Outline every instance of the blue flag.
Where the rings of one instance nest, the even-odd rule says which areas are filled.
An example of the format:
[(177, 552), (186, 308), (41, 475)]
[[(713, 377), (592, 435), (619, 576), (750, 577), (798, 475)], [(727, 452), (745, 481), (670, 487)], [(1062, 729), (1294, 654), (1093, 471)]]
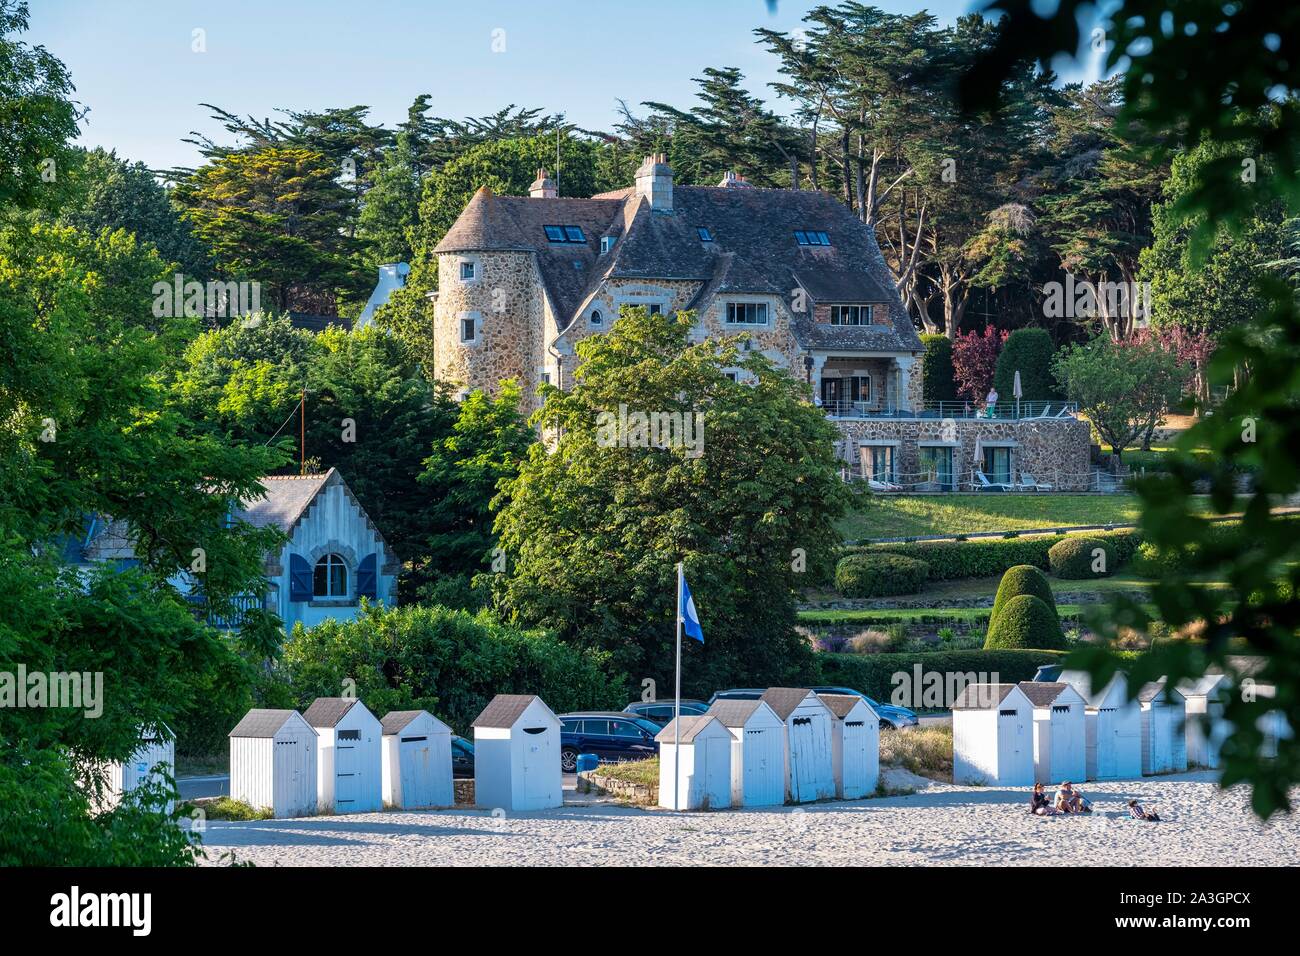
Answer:
[(683, 592), (681, 598), (683, 613), (683, 628), (686, 635), (704, 643), (704, 638), (691, 592), (683, 576), (681, 580)]

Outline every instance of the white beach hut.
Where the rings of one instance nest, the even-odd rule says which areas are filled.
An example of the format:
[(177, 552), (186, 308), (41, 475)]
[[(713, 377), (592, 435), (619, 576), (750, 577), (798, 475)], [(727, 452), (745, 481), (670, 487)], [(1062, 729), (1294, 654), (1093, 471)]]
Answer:
[(859, 695), (818, 694), (832, 714), (832, 743), (833, 771), (836, 788), (836, 796), (842, 799), (857, 799), (875, 793), (879, 778), (879, 717), (871, 706)]
[(230, 733), (230, 794), (232, 799), (244, 802), (258, 809), (270, 809), (276, 819), (309, 815), (317, 812), (317, 733), (296, 710), (254, 709), (249, 711)]
[[(104, 771), (104, 788), (98, 799), (91, 800), (97, 809), (108, 810), (118, 805), (124, 796), (134, 791), (147, 782), (165, 785), (164, 775), (175, 778), (174, 734), (165, 722), (153, 727), (141, 727), (140, 732), (140, 747), (125, 761), (102, 764)], [(169, 800), (164, 808), (170, 813), (174, 804)]]
[(761, 698), (785, 724), (785, 787), (787, 800), (797, 803), (833, 798), (835, 794), (831, 724), (832, 714), (815, 692), (805, 688), (774, 687), (766, 690)]
[(1225, 696), (1231, 692), (1231, 682), (1227, 674), (1205, 674), (1198, 679), (1181, 681), (1176, 687), (1185, 700), (1185, 739), (1187, 766), (1218, 768), (1221, 764), (1219, 750), (1231, 729), (1224, 717)]
[(1054, 682), (1026, 681), (1018, 685), (1034, 706), (1034, 725), (1033, 729), (1035, 781), (1044, 784), (1065, 781), (1082, 781), (1086, 775), (1086, 734), (1085, 701), (1081, 694), (1070, 684), (1058, 681)]
[(1167, 681), (1163, 678), (1145, 685), (1138, 694), (1142, 717), (1142, 773), (1146, 775), (1185, 771), (1187, 767), (1186, 739), (1184, 730), (1185, 714), (1185, 701), (1182, 694), (1175, 688), (1167, 686)]
[(1016, 684), (968, 684), (957, 697), (952, 705), (954, 750), (953, 761), (953, 778), (955, 783), (1009, 786), (1030, 786), (1034, 782), (1033, 703)]
[(480, 806), (516, 811), (537, 810), (558, 807), (563, 803), (563, 780), (560, 759), (561, 722), (537, 695), (496, 695), (473, 723), (475, 751), (475, 801)]
[[(677, 717), (660, 731), (656, 738), (660, 749), (659, 805), (668, 809), (699, 810), (726, 808), (732, 805), (732, 733), (714, 715), (706, 714)], [(674, 780), (678, 786), (674, 799)]]
[(382, 798), (385, 806), (407, 809), (453, 806), (455, 802), (452, 771), (451, 730), (446, 724), (424, 710), (392, 711), (381, 720), (382, 738)]
[(785, 799), (784, 724), (771, 708), (761, 700), (719, 700), (707, 712), (726, 727), (732, 736), (731, 753), (731, 805), (738, 807), (758, 807), (782, 805)]
[(341, 813), (371, 812), (382, 810), (382, 735), (380, 721), (356, 698), (317, 698), (302, 716), (318, 733), (317, 773), (318, 801), (321, 811)]
[(1118, 672), (1101, 690), (1093, 691), (1091, 677), (1085, 671), (1064, 671), (1058, 676), (1061, 681), (1072, 685), (1085, 699), (1086, 741), (1086, 774), (1088, 780), (1136, 779), (1141, 776), (1141, 709), (1137, 700), (1129, 700), (1126, 675)]

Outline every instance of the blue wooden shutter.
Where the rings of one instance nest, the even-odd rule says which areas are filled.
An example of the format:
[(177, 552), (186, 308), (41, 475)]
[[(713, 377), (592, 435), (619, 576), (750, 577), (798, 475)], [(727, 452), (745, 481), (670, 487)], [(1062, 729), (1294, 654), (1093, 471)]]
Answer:
[(290, 554), (290, 600), (295, 602), (310, 601), (313, 595), (313, 571), (311, 566), (303, 556), (295, 554)]
[(377, 559), (377, 553), (371, 553), (361, 560), (357, 569), (357, 591), (358, 597), (365, 597), (372, 600), (376, 600), (378, 595), (377, 590), (377, 575), (376, 571)]

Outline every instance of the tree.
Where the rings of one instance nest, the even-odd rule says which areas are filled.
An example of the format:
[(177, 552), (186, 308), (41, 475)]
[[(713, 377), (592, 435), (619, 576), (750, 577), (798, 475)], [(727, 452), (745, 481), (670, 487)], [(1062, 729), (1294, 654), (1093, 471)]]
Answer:
[(495, 510), (500, 510), (507, 501), (498, 489), (516, 477), (537, 436), (519, 410), (521, 391), (512, 380), (503, 380), (495, 398), (477, 389), (460, 404), (459, 415), (452, 429), (435, 441), (419, 480), (433, 498), (425, 504), (434, 531), (426, 547), (430, 569), (446, 574), (471, 575), (486, 570), (496, 538), (492, 531)]
[(172, 204), (168, 194), (155, 177), (142, 163), (131, 163), (119, 158), (115, 153), (97, 149), (80, 153), (69, 174), (74, 181), (74, 198), (62, 206), (60, 220), (92, 234), (102, 229), (122, 229), (156, 248), (164, 261), (176, 264), (187, 279), (207, 280), (211, 269), (210, 255)]
[(923, 385), (923, 398), (926, 403), (953, 402), (958, 400), (954, 368), (952, 340), (941, 334), (927, 334), (920, 337), (926, 349), (922, 361)]
[[(138, 747), (139, 726), (162, 721), (175, 727), (196, 686), (217, 670), (241, 667), (237, 645), (199, 623), (168, 580), (203, 556), (202, 593), (215, 611), (228, 610), (230, 597), (262, 587), (264, 554), (280, 540), (278, 531), (227, 523), (230, 501), (253, 493), (259, 475), (275, 464), (276, 454), (264, 448), (234, 448), (202, 432), (169, 401), (163, 382), (170, 362), (168, 337), (138, 321), (150, 311), (149, 279), (116, 281), (124, 260), (162, 270), (155, 252), (129, 257), (136, 240), (122, 232), (86, 236), (71, 228), (35, 223), (16, 214), (0, 231), (0, 334), (8, 355), (0, 381), (0, 573), (0, 671), (102, 674), (101, 715), (86, 720), (83, 707), (0, 708), (0, 861), (12, 864), (179, 864), (193, 861), (195, 848), (163, 811), (161, 791), (94, 818), (77, 774), (87, 761), (127, 760)], [(61, 567), (65, 551), (83, 540), (89, 516), (110, 516), (124, 523), (139, 565), (121, 569), (105, 566), (82, 577)]]
[(41, 46), (33, 47), (11, 38), (28, 30), (29, 10), (25, 0), (0, 0), (0, 119), (0, 170), (0, 208), (16, 205), (55, 208), (61, 166), (69, 156), (67, 141), (76, 136), (83, 111), (70, 98), (74, 88), (65, 65)]
[(413, 258), (412, 243), (418, 222), (421, 182), (420, 162), (416, 147), (408, 133), (400, 133), (395, 148), (387, 152), (373, 176), (373, 184), (366, 196), (366, 201), (359, 218), (359, 235), (366, 248), (367, 261), (373, 266), (386, 263), (408, 262)]
[[(494, 524), (507, 558), (507, 573), (496, 577), (500, 610), (519, 622), (546, 627), (582, 646), (609, 650), (614, 666), (636, 681), (650, 677), (662, 688), (672, 687), (675, 561), (683, 560), (705, 632), (705, 644), (685, 649), (684, 678), (686, 693), (742, 682), (765, 684), (810, 677), (808, 645), (794, 631), (794, 590), (818, 574), (829, 575), (835, 553), (835, 519), (843, 510), (846, 494), (832, 448), (836, 432), (808, 399), (807, 386), (734, 340), (690, 343), (693, 315), (651, 315), (628, 309), (607, 334), (583, 340), (574, 387), (565, 393), (548, 387), (534, 423), (555, 439), (553, 452), (534, 445), (519, 475), (504, 487), (508, 502)], [(752, 381), (734, 382), (723, 370), (739, 367)]]
[(954, 376), (959, 396), (971, 402), (983, 402), (993, 382), (998, 357), (1008, 336), (1007, 332), (994, 329), (992, 325), (986, 325), (982, 333), (971, 331), (957, 336), (953, 341), (953, 356)]
[(1055, 348), (1048, 332), (1042, 329), (1016, 329), (1006, 338), (996, 363), (993, 381), (994, 387), (1005, 400), (1012, 399), (1015, 374), (1020, 372), (1023, 400), (1034, 402), (1047, 401), (1060, 397), (1051, 371)]
[(336, 297), (365, 290), (367, 281), (352, 261), (356, 248), (348, 229), (351, 196), (337, 180), (338, 169), (324, 153), (299, 147), (270, 147), (251, 153), (234, 152), (208, 163), (178, 185), (175, 195), (196, 235), (210, 247), (219, 270), (230, 277), (260, 282), (269, 289), (263, 300), (279, 310), (323, 311), (334, 307)]
[(1122, 459), (1123, 452), (1147, 430), (1157, 424), (1168, 406), (1181, 396), (1187, 378), (1175, 355), (1153, 342), (1119, 344), (1103, 334), (1085, 344), (1077, 344), (1062, 350), (1053, 363), (1053, 370), (1067, 396), (1078, 404), (1104, 442), (1110, 445), (1118, 461)]

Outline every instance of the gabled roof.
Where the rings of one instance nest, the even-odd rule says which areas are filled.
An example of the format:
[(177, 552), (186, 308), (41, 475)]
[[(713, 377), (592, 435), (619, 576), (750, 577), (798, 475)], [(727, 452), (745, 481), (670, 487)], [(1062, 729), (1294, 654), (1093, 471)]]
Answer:
[(289, 534), (315, 498), (337, 474), (336, 469), (331, 468), (323, 474), (279, 476), (266, 476), (260, 480), (266, 496), (244, 503), (234, 510), (234, 517), (260, 528), (273, 526)]
[(382, 736), (400, 734), (409, 724), (427, 711), (421, 710), (409, 710), (405, 711), (392, 711), (385, 715), (381, 721)]
[(657, 735), (655, 739), (659, 742), (673, 743), (676, 737), (678, 724), (680, 720), (680, 743), (689, 743), (716, 721), (714, 715), (707, 714), (703, 715), (684, 715), (669, 722)]
[(843, 720), (859, 703), (875, 716), (874, 711), (863, 697), (855, 695), (819, 693), (818, 696), (837, 718)]
[(1220, 688), (1226, 688), (1231, 686), (1231, 682), (1227, 675), (1220, 673), (1213, 673), (1204, 675), (1194, 680), (1183, 680), (1177, 686), (1178, 691), (1183, 694), (1184, 698), (1194, 696), (1208, 696), (1220, 693)]
[(316, 699), (303, 715), (307, 722), (312, 726), (318, 728), (333, 728), (359, 701), (355, 698), (322, 698)]
[(716, 718), (725, 726), (729, 728), (743, 728), (755, 712), (764, 705), (764, 701), (758, 699), (748, 700), (731, 700), (725, 699), (714, 702), (708, 709), (707, 714)]
[(273, 738), (288, 721), (298, 713), (294, 710), (288, 709), (251, 709), (227, 736), (232, 737), (257, 738)]
[(535, 695), (497, 694), (470, 726), (476, 728), (510, 728), (533, 702), (540, 699)]
[(769, 705), (782, 721), (786, 720), (790, 715), (809, 694), (813, 693), (810, 689), (804, 688), (774, 687), (766, 690), (760, 699)]
[(1142, 703), (1149, 703), (1163, 695), (1167, 702), (1175, 704), (1185, 703), (1185, 698), (1177, 689), (1167, 686), (1167, 679), (1163, 677), (1156, 681), (1149, 682), (1140, 689), (1137, 699)]
[(1061, 695), (1071, 691), (1078, 693), (1069, 683), (1058, 681), (1053, 682), (1039, 681), (1024, 681), (1019, 683), (1019, 688), (1030, 700), (1035, 707), (1044, 707), (1052, 705)]
[(1088, 707), (1097, 708), (1104, 702), (1117, 682), (1125, 683), (1127, 679), (1122, 672), (1115, 674), (1108, 683), (1095, 690), (1090, 676), (1086, 671), (1076, 670), (1062, 670), (1058, 678), (1060, 682), (1070, 684), (1084, 699)]
[(967, 709), (995, 709), (1013, 692), (1017, 690), (1017, 685), (1005, 683), (997, 684), (984, 684), (970, 683), (962, 690), (952, 704), (952, 710)]

